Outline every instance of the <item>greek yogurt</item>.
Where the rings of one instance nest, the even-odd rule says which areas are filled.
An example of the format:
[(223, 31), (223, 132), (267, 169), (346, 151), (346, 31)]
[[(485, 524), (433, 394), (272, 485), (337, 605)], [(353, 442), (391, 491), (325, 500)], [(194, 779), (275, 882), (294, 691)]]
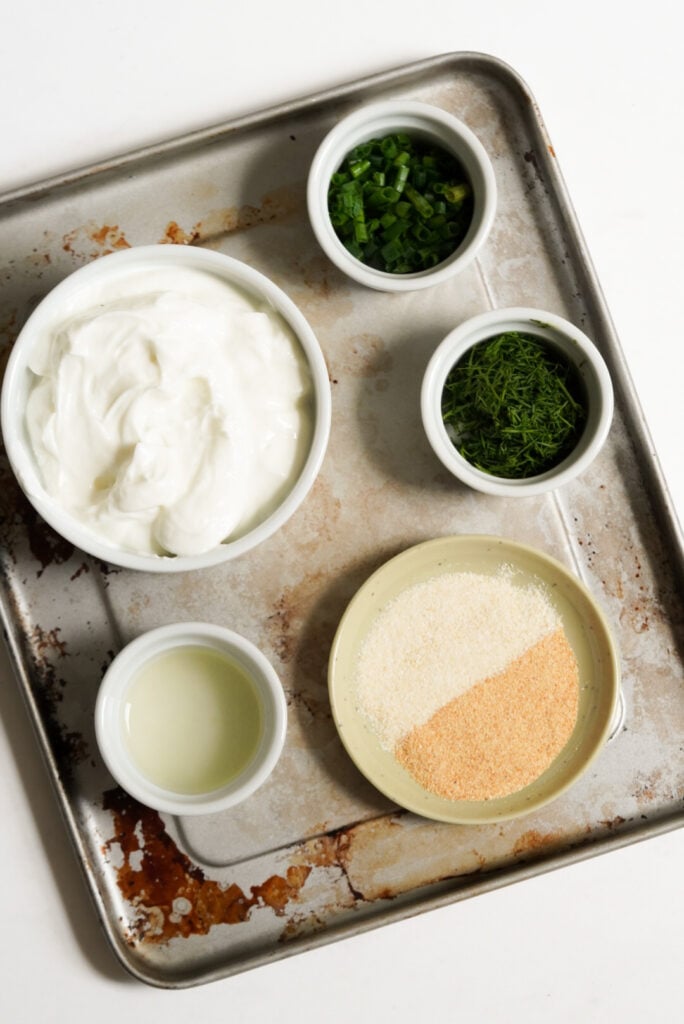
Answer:
[(26, 405), (26, 429), (46, 490), (74, 517), (107, 541), (140, 554), (199, 555), (241, 535), (268, 517), (293, 486), (304, 464), (313, 432), (313, 389), (306, 357), (291, 329), (275, 310), (210, 272), (179, 266), (161, 266), (157, 269), (131, 270), (78, 291), (62, 321), (42, 331), (28, 365), (35, 378)]

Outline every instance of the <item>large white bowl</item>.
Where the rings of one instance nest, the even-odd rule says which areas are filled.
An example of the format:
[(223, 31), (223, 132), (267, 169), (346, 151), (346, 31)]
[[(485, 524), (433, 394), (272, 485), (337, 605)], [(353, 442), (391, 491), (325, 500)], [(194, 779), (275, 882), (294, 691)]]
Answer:
[[(427, 104), (413, 101), (391, 100), (364, 106), (343, 119), (325, 136), (316, 153), (309, 172), (307, 192), (308, 211), (313, 230), (321, 246), (333, 263), (351, 278), (368, 287), (386, 292), (415, 290), (436, 285), (462, 270), (471, 262), (486, 240), (495, 217), (497, 192), (495, 175), (489, 156), (477, 137), (465, 124), (443, 109)], [(474, 194), (474, 210), (472, 220), (466, 236), (450, 257), (430, 269), (414, 273), (396, 274), (373, 269), (354, 257), (338, 238), (328, 212), (328, 191), (331, 178), (350, 151), (363, 142), (398, 132), (404, 132), (440, 147), (457, 158), (468, 175)]]
[[(4, 377), (0, 410), (4, 444), (13, 470), (22, 489), (39, 514), (52, 528), (77, 547), (103, 561), (128, 568), (156, 572), (175, 572), (213, 566), (243, 554), (268, 538), (290, 518), (306, 497), (318, 473), (325, 454), (330, 431), (331, 401), (329, 378), (324, 358), (314, 333), (302, 314), (285, 293), (265, 276), (242, 262), (221, 253), (197, 247), (169, 245), (153, 245), (134, 248), (108, 255), (77, 270), (54, 288), (40, 303), (27, 321), (15, 343)], [(218, 276), (271, 306), (293, 331), (305, 355), (311, 375), (314, 400), (314, 422), (309, 450), (297, 479), (278, 507), (249, 531), (202, 554), (175, 556), (162, 556), (135, 552), (108, 542), (62, 508), (44, 487), (26, 430), (25, 410), (33, 379), (27, 363), (40, 332), (62, 319), (65, 310), (69, 310), (81, 289), (101, 284), (118, 275), (142, 268), (191, 267)]]
[[(613, 387), (608, 369), (596, 346), (579, 328), (556, 314), (527, 307), (516, 307), (491, 311), (467, 320), (448, 334), (435, 350), (424, 374), (421, 395), (421, 414), (426, 435), (435, 453), (445, 467), (465, 484), (481, 492), (508, 497), (522, 497), (534, 495), (562, 486), (585, 471), (601, 450), (609, 432), (614, 406)], [(574, 449), (557, 465), (543, 473), (525, 478), (509, 479), (493, 475), (476, 468), (461, 455), (448, 433), (442, 415), (442, 395), (449, 372), (471, 347), (478, 343), (508, 331), (515, 331), (534, 336), (560, 352), (575, 368), (584, 388), (587, 404), (587, 419), (582, 433)]]
[[(161, 627), (142, 634), (121, 650), (107, 670), (100, 684), (95, 709), (96, 739), (103, 759), (112, 776), (126, 792), (147, 806), (168, 813), (182, 815), (206, 814), (224, 810), (245, 800), (265, 782), (277, 764), (285, 741), (287, 722), (286, 698), (277, 674), (263, 653), (247, 639), (228, 629), (207, 623), (186, 622)], [(221, 787), (210, 792), (186, 794), (165, 789), (147, 777), (136, 764), (125, 743), (125, 721), (128, 690), (134, 677), (149, 661), (178, 647), (206, 647), (225, 655), (238, 664), (252, 681), (261, 711), (261, 736), (253, 757), (240, 774)]]

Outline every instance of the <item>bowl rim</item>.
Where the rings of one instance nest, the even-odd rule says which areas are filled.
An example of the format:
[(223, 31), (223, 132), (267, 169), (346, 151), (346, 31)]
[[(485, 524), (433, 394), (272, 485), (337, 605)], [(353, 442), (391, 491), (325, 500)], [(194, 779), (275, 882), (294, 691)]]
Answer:
[[(408, 810), (434, 820), (465, 825), (482, 825), (517, 819), (545, 807), (563, 795), (582, 778), (618, 729), (617, 712), (623, 708), (621, 688), (621, 662), (617, 641), (605, 611), (587, 585), (569, 567), (540, 547), (499, 535), (466, 533), (438, 536), (407, 547), (390, 558), (369, 575), (350, 599), (339, 621), (328, 659), (328, 687), (334, 722), (343, 745), (358, 769), (383, 795)], [(381, 755), (385, 763), (379, 764), (373, 752), (381, 748), (369, 725), (358, 728), (364, 716), (350, 696), (349, 651), (361, 645), (378, 614), (392, 598), (418, 582), (449, 572), (488, 571), (473, 564), (474, 557), (535, 575), (556, 596), (561, 595), (587, 623), (587, 632), (594, 637), (605, 655), (605, 686), (608, 701), (600, 716), (601, 726), (583, 762), (543, 794), (537, 791), (552, 766), (575, 748), (572, 736), (548, 770), (520, 791), (488, 800), (451, 800), (431, 794), (415, 781), (410, 783), (411, 796), (401, 780), (407, 776), (389, 751)]]
[[(105, 671), (99, 686), (95, 704), (94, 718), (96, 742), (104, 764), (117, 783), (134, 798), (154, 810), (175, 815), (193, 815), (215, 813), (237, 805), (253, 794), (271, 775), (282, 753), (287, 731), (287, 703), (279, 676), (263, 652), (244, 636), (226, 627), (204, 622), (187, 621), (156, 627), (141, 634), (122, 648)], [(120, 729), (121, 706), (134, 674), (152, 659), (175, 648), (201, 646), (222, 652), (237, 661), (249, 676), (259, 694), (264, 721), (259, 748), (248, 764), (237, 777), (218, 789), (201, 794), (180, 794), (163, 788), (148, 779), (138, 768), (125, 748)]]
[[(451, 330), (438, 345), (428, 363), (422, 381), (420, 403), (423, 426), (432, 449), (442, 463), (452, 474), (475, 490), (493, 495), (511, 497), (526, 497), (541, 494), (566, 484), (586, 470), (604, 445), (610, 429), (614, 408), (614, 392), (609, 370), (595, 343), (573, 323), (557, 314), (536, 308), (520, 306), (496, 309), (471, 317)], [(441, 412), (442, 392), (448, 373), (462, 355), (475, 344), (506, 330), (518, 330), (535, 335), (560, 349), (578, 370), (586, 386), (591, 386), (592, 394), (587, 425), (576, 447), (556, 466), (540, 474), (526, 478), (510, 479), (494, 476), (476, 468), (460, 454), (448, 436)]]
[[(477, 136), (466, 124), (442, 108), (418, 101), (386, 100), (362, 106), (343, 118), (328, 132), (320, 143), (310, 167), (307, 184), (307, 203), (310, 222), (320, 246), (335, 265), (355, 281), (373, 289), (390, 292), (409, 291), (430, 287), (442, 282), (463, 269), (471, 262), (486, 240), (495, 219), (497, 200), (497, 187), (495, 174), (489, 155)], [(481, 188), (475, 191), (476, 209), (467, 235), (452, 255), (431, 269), (408, 274), (395, 274), (368, 267), (348, 252), (334, 231), (327, 212), (327, 195), (330, 178), (346, 154), (358, 143), (381, 132), (386, 133), (394, 129), (432, 136), (437, 144), (450, 149), (465, 166), (471, 180), (475, 171), (482, 180)]]
[[(299, 508), (313, 485), (324, 459), (330, 435), (332, 401), (329, 375), (322, 349), (309, 323), (290, 297), (273, 281), (243, 261), (218, 251), (197, 246), (173, 245), (160, 243), (133, 247), (106, 255), (75, 270), (53, 287), (41, 300), (26, 320), (15, 342), (6, 367), (0, 400), (0, 424), (9, 462), (22, 491), (43, 519), (67, 541), (86, 553), (112, 565), (142, 571), (175, 573), (214, 566), (244, 554), (274, 534)], [(311, 440), (307, 454), (294, 485), (275, 509), (252, 529), (201, 554), (176, 556), (146, 554), (112, 545), (62, 509), (43, 487), (28, 441), (23, 435), (23, 409), (18, 405), (19, 379), (27, 370), (27, 363), (36, 331), (56, 316), (73, 294), (90, 283), (146, 265), (170, 265), (203, 269), (235, 285), (260, 302), (267, 302), (287, 323), (302, 348), (311, 376), (314, 410)]]

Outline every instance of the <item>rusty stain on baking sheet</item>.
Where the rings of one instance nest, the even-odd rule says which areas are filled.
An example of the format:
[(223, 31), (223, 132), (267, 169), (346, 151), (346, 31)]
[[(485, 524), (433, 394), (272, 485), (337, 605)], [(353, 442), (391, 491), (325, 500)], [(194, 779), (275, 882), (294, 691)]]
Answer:
[(34, 677), (33, 694), (41, 712), (42, 719), (50, 738), (51, 746), (63, 781), (70, 780), (73, 768), (88, 758), (88, 745), (81, 733), (69, 729), (59, 721), (58, 707), (62, 700), (67, 681), (58, 669), (58, 665), (61, 660), (69, 657), (66, 641), (61, 638), (59, 627), (47, 630), (36, 624), (26, 631), (34, 663)]
[[(307, 290), (309, 303), (313, 304), (320, 299), (320, 306), (324, 311), (331, 299), (335, 298), (335, 288), (330, 280), (330, 273), (337, 273), (335, 269), (324, 255), (317, 253), (306, 258), (299, 257), (298, 262), (301, 272), (301, 282)], [(350, 311), (353, 307), (351, 301), (346, 308)]]
[(66, 642), (60, 639), (59, 635), (62, 630), (58, 627), (45, 632), (40, 626), (36, 625), (30, 633), (30, 637), (34, 648), (37, 654), (41, 657), (45, 657), (50, 650), (54, 652), (60, 657), (67, 657), (67, 651)]
[(74, 551), (74, 545), (62, 537), (49, 527), (37, 513), (33, 512), (32, 507), (27, 504), (24, 516), (24, 525), (27, 531), (30, 550), (32, 554), (41, 567), (36, 572), (36, 576), (40, 577), (48, 566), (62, 564), (70, 559)]
[(381, 336), (370, 333), (363, 333), (350, 337), (347, 352), (348, 358), (341, 370), (348, 376), (373, 377), (386, 375), (390, 373), (394, 360)]
[(353, 294), (348, 278), (322, 253), (311, 254), (304, 246), (300, 252), (292, 253), (291, 239), (284, 238), (280, 258), (288, 263), (293, 273), (289, 283), (290, 296), (309, 319), (316, 324), (317, 331), (322, 332), (329, 330), (334, 332), (338, 324), (349, 316), (354, 316), (354, 303)]
[[(307, 731), (308, 741), (313, 745), (327, 742), (332, 734), (332, 717), (327, 685), (327, 667), (330, 649), (344, 609), (362, 580), (372, 570), (364, 564), (344, 578), (340, 577), (331, 583), (330, 567), (308, 573), (295, 584), (283, 587), (273, 601), (271, 613), (263, 621), (269, 644), (285, 669), (289, 669), (296, 681), (296, 686), (286, 687), (288, 705), (304, 710), (316, 729)], [(341, 504), (320, 477), (314, 486), (324, 510), (314, 542), (320, 546), (334, 539), (335, 524), (341, 513)]]
[(51, 529), (44, 521), (25, 497), (9, 467), (3, 452), (0, 462), (0, 536), (7, 555), (16, 562), (15, 548), (19, 540), (27, 540), (30, 553), (37, 564), (36, 575), (39, 579), (49, 565), (59, 565), (69, 560), (73, 553), (74, 546)]
[(84, 561), (70, 576), (70, 582), (73, 582), (84, 574), (90, 572), (90, 568), (87, 562)]
[(599, 543), (590, 532), (578, 537), (577, 542), (582, 549), (588, 565), (591, 569), (599, 562), (603, 569), (601, 580), (606, 595), (616, 598), (619, 602), (619, 621), (636, 634), (648, 633), (655, 622), (660, 623), (665, 622), (665, 612), (662, 601), (655, 590), (647, 585), (644, 578), (644, 571), (640, 554), (636, 551), (633, 543), (627, 540), (621, 548), (619, 558), (602, 558), (597, 548)]
[(656, 770), (647, 775), (641, 773), (637, 776), (634, 795), (638, 806), (641, 808), (651, 803), (661, 796), (660, 790), (662, 789), (662, 770)]
[(174, 938), (207, 934), (212, 927), (221, 924), (237, 924), (247, 921), (254, 908), (268, 907), (278, 916), (283, 916), (288, 905), (297, 899), (312, 869), (306, 864), (291, 864), (283, 873), (269, 876), (264, 882), (251, 886), (249, 896), (235, 883), (223, 884), (207, 878), (201, 868), (193, 863), (186, 854), (180, 851), (166, 829), (158, 812), (145, 807), (118, 788), (104, 793), (103, 807), (113, 814), (114, 834), (104, 845), (109, 852), (117, 844), (124, 860), (115, 870), (119, 889), (132, 906), (136, 915), (130, 929), (131, 941), (159, 944)]
[(0, 471), (0, 481), (9, 485), (3, 488), (3, 498), (2, 535), (8, 553), (14, 558), (13, 544), (16, 538), (23, 530), (28, 541), (29, 550), (38, 566), (36, 570), (36, 577), (40, 578), (47, 567), (51, 565), (59, 565), (69, 560), (74, 550), (74, 546), (54, 532), (38, 515), (16, 486), (13, 478), (9, 472), (3, 472), (4, 466)]
[(299, 615), (299, 610), (290, 599), (286, 589), (276, 602), (274, 611), (267, 620), (272, 646), (279, 659), (284, 663), (291, 661), (294, 656), (299, 638), (297, 630), (293, 628), (293, 620), (295, 615)]
[(19, 332), (19, 314), (17, 309), (13, 307), (4, 310), (0, 315), (0, 337), (1, 341), (0, 350), (0, 383), (4, 375), (6, 366), (15, 341)]
[(69, 254), (79, 259), (95, 259), (121, 249), (126, 249), (131, 247), (123, 231), (118, 224), (105, 224), (99, 225), (91, 223), (79, 226), (62, 236), (62, 249)]
[(251, 886), (254, 902), (270, 907), (276, 915), (283, 916), (289, 903), (297, 898), (311, 871), (310, 867), (303, 865), (301, 866), (290, 866), (286, 869), (284, 877), (278, 874), (271, 876), (263, 883), (259, 885)]
[(118, 225), (104, 225), (97, 230), (91, 232), (91, 238), (100, 246), (106, 250), (112, 250), (126, 248), (130, 248), (130, 244), (120, 230)]
[[(71, 782), (74, 768), (89, 757), (88, 743), (80, 731), (68, 728), (60, 719), (59, 709), (69, 679), (63, 674), (63, 661), (71, 656), (60, 627), (44, 628), (40, 623), (27, 621), (25, 612), (11, 587), (7, 587), (7, 598), (11, 604), (14, 621), (20, 624), (20, 631), (25, 639), (27, 668), (31, 692), (50, 743), (51, 750), (62, 783)], [(49, 565), (58, 565), (69, 560), (74, 548), (47, 526), (24, 497), (3, 457), (0, 461), (0, 535), (3, 544), (4, 572), (9, 573), (8, 561), (18, 562), (15, 546), (25, 533), (34, 568), (37, 562), (36, 577), (40, 577)]]
[(541, 184), (544, 184), (544, 179), (537, 154), (535, 150), (529, 150), (523, 154), (525, 161), (531, 165), (534, 170), (536, 178), (540, 181)]
[[(457, 880), (458, 886), (466, 879), (485, 870), (488, 864), (495, 867), (495, 858), (488, 861), (484, 853), (467, 845), (462, 847), (450, 826), (423, 820), (404, 811), (396, 810), (390, 814), (365, 821), (346, 829), (344, 842), (338, 845), (339, 867), (343, 869), (348, 887), (356, 899), (369, 903), (390, 900), (414, 889)], [(307, 863), (311, 860), (310, 846), (304, 846), (301, 853)], [(451, 842), (440, 842), (445, 835), (451, 835)]]
[(609, 831), (612, 831), (621, 827), (628, 820), (621, 815), (616, 815), (614, 818), (598, 822)]
[(171, 220), (166, 226), (163, 237), (159, 240), (160, 244), (175, 244), (182, 245), (191, 244), (196, 241), (198, 237), (197, 233), (194, 229), (190, 232), (184, 231), (175, 220)]
[[(103, 808), (112, 814), (113, 836), (104, 843), (103, 852), (110, 857), (121, 894), (134, 910), (129, 926), (130, 941), (148, 944), (163, 944), (172, 939), (206, 934), (216, 925), (245, 923), (255, 909), (270, 908), (277, 917), (289, 916), (280, 939), (285, 941), (313, 928), (325, 926), (323, 913), (365, 902), (392, 899), (396, 893), (389, 885), (365, 895), (352, 881), (352, 862), (355, 842), (368, 843), (368, 833), (391, 832), (400, 827), (401, 810), (391, 817), (338, 829), (303, 842), (291, 852), (285, 869), (268, 876), (264, 882), (250, 885), (249, 892), (234, 882), (220, 882), (207, 878), (203, 870), (181, 851), (167, 831), (159, 813), (140, 804), (117, 787), (103, 794)], [(316, 870), (335, 874), (343, 884), (345, 895), (338, 893), (337, 905), (298, 912), (301, 891)], [(479, 856), (477, 871), (485, 867), (485, 859)]]
[(558, 832), (554, 832), (542, 833), (535, 829), (530, 829), (522, 834), (516, 841), (513, 847), (513, 856), (519, 857), (551, 848), (563, 841), (564, 837), (562, 833)]
[[(372, 902), (379, 899), (392, 899), (396, 894), (396, 890), (388, 887), (363, 889), (359, 883), (351, 880), (354, 869), (354, 858), (361, 847), (368, 847), (369, 838), (375, 838), (379, 834), (390, 835), (401, 828), (401, 819), (407, 812), (398, 810), (395, 814), (334, 830), (325, 835), (313, 838), (302, 843), (293, 855), (293, 863), (302, 863), (312, 867), (337, 870), (344, 881), (353, 902)], [(366, 869), (363, 873), (370, 878), (371, 872)]]
[[(297, 585), (284, 587), (275, 604), (275, 610), (267, 619), (268, 627), (274, 649), (283, 663), (291, 662), (294, 657), (301, 653), (302, 645), (302, 627), (314, 611), (320, 598), (321, 590), (326, 582), (326, 574), (320, 570), (305, 576)], [(321, 668), (325, 668), (327, 646), (336, 627), (335, 621), (331, 620), (325, 636), (317, 636), (312, 652), (308, 644), (308, 655), (314, 654), (314, 664), (308, 666), (314, 675), (318, 675)], [(318, 650), (320, 656), (315, 656)], [(310, 657), (305, 658), (310, 663)]]
[[(279, 943), (286, 943), (325, 929), (330, 917), (344, 908), (350, 909), (362, 902), (373, 902), (373, 897), (369, 899), (355, 887), (351, 879), (351, 847), (355, 828), (347, 827), (314, 838), (302, 844), (293, 857), (296, 864), (300, 859), (304, 866), (321, 870), (330, 883), (331, 877), (336, 877), (342, 885), (341, 889), (332, 888), (332, 900), (330, 896), (331, 890), (327, 889), (328, 901), (314, 910), (309, 906), (301, 912), (295, 908), (287, 920), (279, 937)], [(395, 893), (386, 893), (390, 899)]]
[(10, 349), (18, 334), (18, 310), (15, 308), (10, 308), (3, 312), (0, 322), (0, 337), (4, 337), (5, 341), (3, 348)]
[(222, 235), (229, 234), (276, 222), (282, 222), (300, 210), (304, 201), (304, 185), (282, 186), (263, 196), (259, 205), (244, 204), (240, 206), (231, 206), (214, 210), (198, 221), (189, 229), (182, 228), (176, 220), (169, 221), (159, 242), (174, 244), (202, 244)]

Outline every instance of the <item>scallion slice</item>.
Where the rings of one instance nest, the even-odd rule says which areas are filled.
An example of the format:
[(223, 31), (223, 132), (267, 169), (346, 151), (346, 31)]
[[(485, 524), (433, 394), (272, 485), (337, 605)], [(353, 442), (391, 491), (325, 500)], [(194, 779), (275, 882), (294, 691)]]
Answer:
[(331, 178), (328, 194), (328, 207), (332, 225), (342, 242), (355, 257), (370, 266), (389, 273), (415, 273), (438, 265), (456, 250), (467, 233), (473, 214), (472, 188), (459, 162), (446, 150), (399, 132), (365, 142), (348, 154), (340, 167)]

